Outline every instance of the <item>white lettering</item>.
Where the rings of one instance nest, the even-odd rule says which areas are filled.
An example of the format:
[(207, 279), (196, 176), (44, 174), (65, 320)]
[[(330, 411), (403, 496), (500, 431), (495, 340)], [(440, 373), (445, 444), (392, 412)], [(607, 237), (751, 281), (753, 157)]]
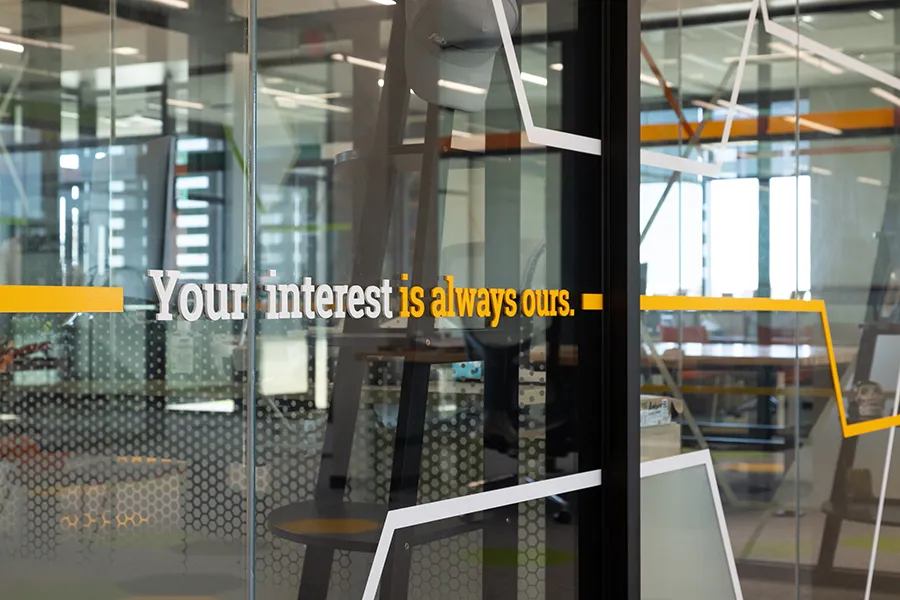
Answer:
[(351, 318), (358, 319), (362, 318), (364, 316), (364, 312), (361, 307), (365, 305), (364, 291), (362, 287), (357, 285), (354, 285), (349, 288), (347, 311)]
[[(231, 315), (228, 309), (228, 292), (229, 286), (226, 284), (203, 284), (202, 286), (204, 293), (204, 311), (207, 318), (213, 321), (224, 320), (231, 320)], [(218, 295), (218, 307), (216, 307), (216, 295)]]
[(366, 287), (365, 294), (367, 305), (364, 313), (370, 318), (376, 318), (380, 315), (381, 305), (379, 298), (380, 288), (374, 285)]
[[(172, 316), (170, 310), (170, 304), (175, 288), (176, 284), (181, 272), (177, 270), (148, 270), (147, 273), (152, 279), (154, 290), (159, 301), (159, 310), (156, 316), (156, 320), (161, 321), (172, 321)], [(164, 276), (170, 278), (165, 286), (162, 280)]]
[(320, 318), (327, 319), (331, 318), (333, 314), (333, 310), (329, 307), (333, 302), (333, 291), (329, 286), (325, 285), (316, 287), (315, 296), (315, 308), (316, 312)]
[(348, 285), (334, 285), (333, 289), (335, 296), (335, 307), (334, 318), (345, 318), (346, 314), (345, 309), (345, 298), (348, 292)]
[(282, 319), (286, 319), (290, 318), (297, 319), (302, 318), (302, 314), (300, 308), (300, 292), (298, 286), (294, 284), (280, 284), (278, 287), (280, 299), (280, 310), (278, 317)]
[[(198, 320), (203, 311), (203, 296), (200, 288), (197, 284), (189, 283), (182, 286), (179, 292), (178, 304), (179, 312), (184, 319), (189, 322), (194, 322)], [(189, 305), (189, 296), (193, 295), (193, 305)]]
[(389, 319), (393, 318), (393, 312), (390, 305), (390, 301), (392, 290), (389, 279), (383, 279), (381, 289), (382, 313), (384, 317)]
[(232, 320), (244, 320), (244, 312), (242, 309), (242, 297), (248, 294), (248, 284), (244, 283), (242, 284), (230, 284), (230, 288), (232, 292), (232, 302), (233, 306), (231, 316)]
[(267, 284), (263, 286), (266, 291), (267, 301), (267, 308), (264, 319), (279, 319), (280, 317), (277, 306), (277, 296), (276, 292), (277, 286), (274, 284)]
[(303, 295), (304, 313), (307, 319), (314, 319), (316, 315), (314, 311), (313, 302), (313, 293), (315, 289), (312, 283), (311, 277), (304, 277), (302, 284), (300, 288)]

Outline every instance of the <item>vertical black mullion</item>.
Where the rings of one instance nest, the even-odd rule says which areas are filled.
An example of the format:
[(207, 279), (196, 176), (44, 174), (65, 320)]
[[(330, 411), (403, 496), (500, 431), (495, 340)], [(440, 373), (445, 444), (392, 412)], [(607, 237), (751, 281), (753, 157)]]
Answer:
[(173, 87), (171, 74), (167, 72), (164, 78), (163, 84), (161, 87), (161, 107), (162, 135), (173, 135), (175, 132), (175, 126), (174, 111), (169, 108), (168, 100), (173, 96), (171, 92)]
[[(61, 81), (62, 61), (61, 50), (54, 46), (28, 45), (22, 60), (27, 60), (27, 68), (23, 74), (20, 86), (20, 95), (28, 101), (22, 103), (22, 126), (25, 131), (23, 140), (31, 144), (39, 143), (43, 149), (39, 152), (40, 158), (39, 211), (32, 201), (31, 214), (41, 214), (47, 239), (58, 238), (60, 227), (59, 201), (60, 179), (59, 157), (61, 132), (62, 85)], [(62, 43), (62, 4), (34, 1), (21, 4), (21, 27), (22, 35), (37, 41), (58, 44)], [(60, 276), (52, 275), (48, 284), (66, 283), (61, 279), (66, 275), (61, 272)], [(32, 283), (26, 272), (22, 283)], [(66, 248), (66, 260), (70, 255), (70, 248)]]
[[(771, 297), (769, 238), (770, 181), (772, 160), (766, 157), (767, 152), (772, 149), (772, 145), (763, 138), (768, 128), (772, 106), (772, 65), (761, 61), (757, 66), (758, 90), (758, 130), (759, 134), (758, 149), (760, 156), (757, 160), (759, 188), (758, 197), (759, 216), (758, 255), (758, 278), (757, 297)], [(768, 48), (771, 35), (762, 27), (757, 27), (757, 43), (759, 48)]]
[[(228, 29), (227, 17), (220, 4), (214, 0), (198, 0), (190, 10), (197, 15), (196, 25), (188, 34), (188, 99), (197, 101), (204, 96), (211, 83), (209, 77), (204, 77), (204, 71), (215, 65), (228, 65), (228, 44), (224, 36), (212, 33)], [(194, 137), (223, 138), (223, 128), (221, 124), (201, 119), (199, 111), (191, 111), (188, 122), (188, 135)], [(246, 43), (248, 33), (245, 28), (241, 33), (241, 41)], [(233, 70), (233, 66), (226, 68)]]
[(97, 139), (97, 120), (98, 116), (97, 105), (97, 95), (89, 82), (83, 80), (79, 85), (77, 91), (78, 123), (78, 136), (81, 141)]
[[(758, 150), (761, 156), (757, 160), (759, 189), (758, 194), (758, 278), (756, 296), (766, 298), (772, 295), (770, 276), (770, 185), (772, 167), (772, 160), (764, 156), (772, 149), (772, 144), (763, 139), (769, 124), (772, 106), (772, 65), (761, 61), (757, 66), (758, 90)], [(758, 425), (767, 426), (772, 424), (771, 395), (762, 394), (757, 397), (756, 409), (756, 420)], [(776, 383), (774, 370), (764, 368), (758, 371), (758, 386), (763, 387), (774, 387)], [(773, 320), (771, 313), (757, 313), (757, 334), (765, 328), (771, 331)], [(757, 40), (758, 48), (769, 48), (770, 34), (762, 27), (758, 27)], [(771, 438), (771, 430), (767, 427), (756, 428), (755, 438), (766, 439)], [(758, 476), (751, 475), (751, 480), (757, 480)]]
[[(29, 214), (40, 216), (48, 243), (59, 236), (60, 217), (59, 204), (60, 178), (59, 154), (61, 131), (62, 85), (61, 81), (62, 57), (59, 48), (29, 45), (21, 59), (21, 67), (28, 67), (22, 75), (20, 90), (22, 114), (23, 142), (30, 144), (39, 144), (37, 171), (39, 186), (37, 193), (29, 198)], [(21, 3), (21, 35), (37, 41), (59, 44), (62, 40), (62, 5), (49, 2), (31, 1)], [(56, 514), (59, 504), (55, 495), (38, 496), (28, 506), (26, 541), (32, 545), (31, 551), (45, 552), (48, 558), (55, 559), (59, 547), (56, 527), (49, 528), (46, 535), (33, 528), (45, 523), (46, 515)], [(24, 267), (21, 284), (54, 284), (65, 283), (61, 264), (58, 276), (51, 268), (42, 272), (48, 276), (48, 281), (38, 281), (38, 270)], [(12, 338), (12, 317), (4, 323), (5, 334)], [(24, 229), (20, 235), (30, 233)], [(28, 157), (28, 163), (35, 159)], [(67, 248), (67, 261), (70, 254)]]
[[(589, 369), (578, 366), (571, 370), (562, 364), (560, 348), (575, 345), (580, 341), (576, 333), (586, 320), (596, 320), (599, 315), (586, 313), (575, 318), (556, 318), (547, 335), (547, 423), (561, 421), (566, 425), (548, 429), (546, 468), (548, 476), (557, 469), (554, 458), (555, 450), (561, 455), (567, 454), (569, 440), (578, 459), (578, 470), (600, 469), (599, 458), (589, 450), (597, 444), (590, 431), (597, 421), (588, 417), (591, 405), (586, 376)], [(596, 257), (597, 249), (584, 247), (586, 239), (578, 224), (581, 217), (599, 226), (598, 219), (590, 217), (584, 209), (598, 213), (596, 180), (589, 199), (579, 202), (585, 164), (592, 163), (596, 173), (596, 157), (589, 158), (574, 152), (559, 152), (559, 175), (555, 182), (558, 186), (559, 204), (559, 247), (549, 241), (553, 231), (549, 222), (546, 265), (560, 268), (560, 288), (572, 291), (576, 311), (581, 287), (579, 252), (590, 252)], [(561, 74), (560, 130), (571, 132), (579, 131), (584, 104), (580, 89), (584, 71), (591, 58), (579, 55), (578, 39), (573, 11), (575, 5), (548, 3), (548, 25), (556, 31), (564, 31), (561, 42)], [(580, 598), (597, 598), (598, 581), (595, 569), (598, 559), (596, 542), (591, 542), (590, 530), (600, 522), (587, 514), (598, 501), (600, 490), (591, 490), (569, 496), (576, 517), (575, 524), (566, 534), (572, 538), (565, 543), (577, 549), (579, 558), (573, 576), (577, 583)], [(550, 507), (548, 502), (546, 523), (551, 523)], [(576, 426), (582, 419), (588, 420), (584, 427)], [(591, 243), (596, 246), (596, 232)], [(586, 284), (585, 289), (598, 289)], [(547, 581), (548, 593), (552, 583)], [(589, 265), (597, 261), (584, 261)]]
[[(638, 0), (608, 0), (604, 2), (582, 0), (579, 4), (578, 32), (580, 55), (588, 57), (600, 52), (599, 61), (584, 65), (599, 64), (599, 86), (586, 86), (580, 95), (586, 104), (579, 114), (584, 116), (582, 133), (601, 137), (603, 153), (599, 161), (599, 181), (590, 175), (590, 166), (598, 164), (595, 158), (585, 156), (579, 202), (595, 201), (600, 215), (590, 215), (592, 222), (599, 216), (600, 247), (593, 246), (587, 219), (579, 219), (581, 249), (578, 259), (589, 292), (598, 284), (604, 295), (604, 310), (598, 314), (580, 313), (587, 326), (579, 329), (579, 353), (586, 348), (593, 361), (579, 361), (579, 401), (585, 408), (586, 419), (578, 419), (582, 437), (591, 434), (583, 429), (595, 425), (598, 445), (584, 456), (593, 462), (599, 458), (603, 482), (596, 507), (583, 507), (579, 512), (580, 598), (640, 598), (640, 436), (638, 407), (640, 300), (639, 233), (639, 134), (640, 4)], [(599, 571), (599, 586), (593, 590), (586, 586), (589, 568)], [(588, 372), (600, 373), (599, 383)]]
[[(485, 286), (518, 289), (523, 285), (521, 257), (522, 188), (521, 184), (522, 162), (521, 148), (516, 147), (501, 155), (484, 157), (485, 226), (484, 265)], [(489, 473), (504, 472), (509, 458), (491, 445), (487, 424), (508, 422), (507, 436), (503, 441), (517, 458), (519, 453), (518, 368), (520, 361), (521, 319), (515, 317), (501, 321), (491, 332), (482, 335), (485, 420), (484, 437), (484, 477), (489, 480)], [(519, 132), (524, 129), (519, 111), (509, 108), (516, 106), (512, 81), (505, 62), (498, 57), (495, 63), (486, 105), (485, 124), (489, 131)], [(518, 548), (519, 506), (513, 506), (503, 511), (505, 518), (489, 518), (483, 529), (483, 548)], [(482, 578), (482, 596), (483, 600), (516, 598), (518, 586), (518, 569), (500, 569), (484, 567)], [(508, 481), (487, 483), (486, 490), (509, 485)], [(521, 57), (520, 41), (514, 50)], [(513, 481), (518, 484), (518, 467)]]

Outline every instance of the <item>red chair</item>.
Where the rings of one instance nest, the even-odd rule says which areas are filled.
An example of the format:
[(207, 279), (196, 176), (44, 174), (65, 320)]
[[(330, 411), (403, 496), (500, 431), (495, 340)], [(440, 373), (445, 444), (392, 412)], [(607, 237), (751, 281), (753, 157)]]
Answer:
[(814, 331), (812, 327), (805, 327), (797, 329), (795, 338), (795, 328), (791, 327), (779, 327), (757, 326), (757, 340), (760, 345), (784, 344), (793, 345), (795, 342), (799, 344), (809, 344), (812, 342)]
[(673, 327), (659, 325), (659, 331), (660, 337), (662, 342), (685, 342), (708, 343), (709, 339), (707, 329), (702, 326)]
[[(782, 345), (807, 344), (811, 344), (815, 332), (814, 328), (810, 327), (795, 328), (791, 327), (775, 327), (763, 326), (757, 325), (757, 340), (759, 345), (773, 345), (778, 344)], [(805, 368), (801, 368), (799, 373), (800, 383), (811, 383), (815, 369)], [(785, 373), (785, 385), (794, 385), (794, 370), (792, 369)]]
[[(676, 327), (659, 325), (658, 330), (662, 342), (679, 343), (709, 343), (708, 329), (702, 326), (692, 326)], [(700, 384), (705, 380), (712, 380), (712, 386), (720, 386), (722, 382), (721, 373), (708, 373), (692, 370), (683, 370), (682, 375), (683, 383), (692, 382)], [(719, 393), (715, 391), (712, 395), (711, 415), (714, 421), (718, 405)]]
[[(709, 341), (707, 329), (702, 326), (692, 326), (680, 327), (664, 326), (660, 325), (658, 329), (660, 336), (661, 342), (686, 343), (706, 343)], [(685, 370), (683, 373), (683, 380), (686, 381), (690, 380), (695, 381), (704, 378), (703, 373), (696, 371), (691, 371)]]

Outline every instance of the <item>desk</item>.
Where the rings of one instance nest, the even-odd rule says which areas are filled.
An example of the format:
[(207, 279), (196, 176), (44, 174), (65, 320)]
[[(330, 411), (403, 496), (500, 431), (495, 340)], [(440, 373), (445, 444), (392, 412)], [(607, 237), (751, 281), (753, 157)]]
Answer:
[[(752, 343), (654, 343), (655, 350), (667, 364), (674, 365), (680, 364), (687, 368), (709, 368), (718, 369), (734, 367), (772, 367), (781, 368), (792, 367), (798, 358), (801, 367), (824, 367), (829, 365), (827, 351), (824, 347), (805, 345), (796, 346), (785, 344), (763, 345)], [(565, 366), (573, 366), (577, 364), (578, 356), (578, 347), (573, 345), (562, 345), (559, 352), (560, 363)], [(857, 348), (853, 347), (834, 347), (835, 359), (838, 365), (847, 365), (855, 359)], [(532, 362), (538, 364), (546, 362), (546, 349), (544, 345), (533, 347), (530, 357)], [(642, 363), (646, 366), (654, 366), (653, 357), (643, 352)]]
[[(787, 388), (785, 381), (797, 364), (804, 369), (828, 369), (830, 363), (826, 347), (819, 346), (778, 344), (764, 345), (752, 343), (654, 343), (654, 349), (668, 369), (686, 369), (702, 371), (756, 371), (758, 382), (756, 388), (732, 388), (734, 392), (757, 396), (755, 423), (764, 427), (754, 431), (762, 443), (772, 435), (773, 416), (771, 412), (771, 397), (780, 395)], [(578, 364), (578, 346), (564, 345), (559, 348), (558, 367), (569, 368)], [(846, 366), (855, 360), (857, 347), (838, 347), (833, 350), (838, 367)], [(784, 402), (778, 402), (774, 418), (776, 428), (790, 424), (791, 416), (784, 409)], [(546, 346), (536, 346), (531, 350), (530, 359), (533, 364), (546, 364), (548, 358)], [(655, 369), (658, 365), (650, 353), (642, 351), (642, 368)], [(830, 398), (834, 395), (830, 385), (827, 390), (822, 390), (821, 397)], [(641, 391), (660, 392), (655, 386), (645, 386)], [(722, 390), (712, 387), (700, 393), (717, 393)]]

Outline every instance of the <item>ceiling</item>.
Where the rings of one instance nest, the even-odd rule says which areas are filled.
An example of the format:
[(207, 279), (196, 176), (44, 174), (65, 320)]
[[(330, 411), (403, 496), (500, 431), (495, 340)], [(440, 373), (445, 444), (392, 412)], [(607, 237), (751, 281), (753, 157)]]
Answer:
[[(161, 84), (167, 73), (180, 86), (169, 103), (182, 119), (187, 117), (214, 122), (234, 122), (245, 101), (239, 83), (246, 83), (248, 67), (235, 63), (244, 43), (232, 40), (234, 53), (205, 65), (197, 50), (217, 35), (203, 27), (190, 33), (119, 18), (112, 23), (108, 15), (64, 5), (62, 9), (61, 55), (64, 86), (74, 90), (82, 81), (99, 90), (109, 89), (114, 65), (117, 94), (114, 110), (118, 118), (159, 116), (159, 93), (124, 93), (124, 89)], [(362, 69), (369, 77), (356, 78), (356, 85), (376, 86), (381, 72), (371, 64), (384, 62), (391, 24), (383, 19), (366, 52), (355, 50), (348, 36), (355, 31), (372, 32), (370, 21), (360, 20), (358, 7), (372, 7), (375, 0), (259, 0), (259, 15), (264, 21), (260, 33), (268, 49), (260, 54), (260, 87), (267, 102), (260, 104), (260, 129), (292, 127), (298, 138), (322, 139), (325, 128), (351, 119), (346, 111), (323, 110), (303, 100), (305, 96), (327, 94), (327, 104), (350, 107), (354, 92), (354, 73)], [(705, 97), (732, 86), (731, 78), (724, 79), (730, 63), (739, 53), (747, 22), (739, 19), (724, 23), (645, 31), (642, 39), (666, 78), (687, 95)], [(780, 19), (783, 24), (799, 28), (804, 35), (860, 58), (872, 66), (893, 72), (897, 46), (894, 33), (895, 10), (877, 11), (878, 19), (866, 9), (852, 12), (816, 12), (800, 20)], [(798, 60), (774, 47), (761, 48), (755, 31), (750, 55), (770, 55), (748, 65), (741, 88), (750, 93), (758, 87), (762, 77), (770, 78), (769, 88), (792, 90), (798, 83), (805, 88), (869, 85), (863, 76)], [(522, 70), (534, 76), (525, 86), (538, 125), (547, 106), (559, 105), (558, 72), (546, 67), (558, 60), (558, 47), (540, 42), (522, 48)], [(0, 29), (1, 42), (23, 43), (29, 69), (39, 65), (40, 48), (22, 38), (22, 1), (33, 11), (44, 0), (0, 0)], [(680, 11), (684, 15), (746, 9), (748, 4), (710, 0), (645, 0), (643, 11), (648, 19)], [(540, 34), (547, 31), (546, 3), (531, 2), (522, 7), (522, 32)], [(174, 23), (180, 15), (194, 15), (194, 8), (180, 9), (172, 6), (189, 0), (130, 0), (149, 10), (171, 14)], [(6, 90), (24, 54), (7, 50), (0, 43), (0, 77)], [(355, 66), (328, 58), (335, 54), (356, 55), (371, 62), (366, 66)], [(644, 84), (641, 91), (645, 99), (664, 99), (660, 87)], [(231, 0), (233, 15), (245, 15), (246, 1)], [(135, 121), (124, 126), (136, 131), (154, 127), (153, 123)], [(377, 101), (378, 93), (374, 88), (363, 95)], [(100, 109), (109, 117), (112, 110), (108, 101)], [(201, 44), (190, 44), (191, 35), (200, 36)], [(420, 112), (425, 106), (413, 99), (413, 107)], [(201, 69), (189, 78), (188, 66)], [(651, 75), (647, 63), (642, 64), (643, 74)], [(301, 15), (301, 19), (286, 21), (291, 15)], [(842, 6), (855, 3), (842, 0)]]

